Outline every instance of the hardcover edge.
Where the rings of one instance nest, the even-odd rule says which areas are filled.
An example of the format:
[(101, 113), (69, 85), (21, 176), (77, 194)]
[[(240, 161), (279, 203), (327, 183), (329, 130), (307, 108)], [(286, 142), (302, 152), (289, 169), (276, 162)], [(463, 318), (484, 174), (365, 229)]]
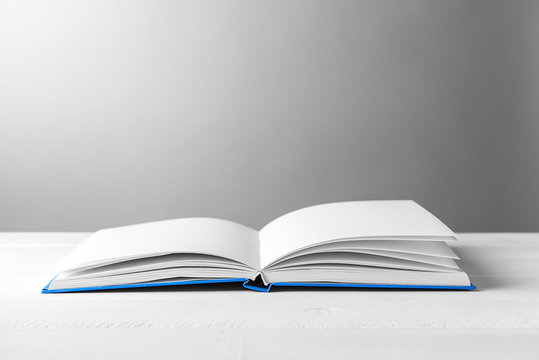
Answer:
[(272, 287), (280, 287), (278, 286), (287, 287), (325, 287), (348, 288), (368, 288), (391, 289), (413, 289), (436, 290), (476, 290), (477, 288), (473, 283), (468, 286), (459, 286), (437, 285), (410, 285), (388, 284), (368, 284), (346, 283), (291, 283), (283, 282), (271, 283), (264, 287), (250, 283), (250, 279), (243, 283), (244, 287), (251, 290), (262, 292), (270, 292)]
[(209, 280), (175, 281), (132, 284), (88, 287), (61, 289), (49, 289), (50, 285), (58, 275), (57, 275), (40, 291), (44, 294), (93, 291), (136, 288), (142, 288), (168, 286), (206, 284), (221, 283), (242, 283), (244, 288), (260, 292), (270, 292), (272, 287), (324, 287), (329, 288), (333, 287), (338, 288), (368, 288), (391, 289), (413, 289), (436, 290), (474, 290), (478, 288), (473, 283), (468, 286), (414, 285), (382, 284), (366, 284), (344, 283), (290, 283), (284, 282), (272, 283), (266, 286), (255, 285), (250, 279), (244, 278), (215, 279)]

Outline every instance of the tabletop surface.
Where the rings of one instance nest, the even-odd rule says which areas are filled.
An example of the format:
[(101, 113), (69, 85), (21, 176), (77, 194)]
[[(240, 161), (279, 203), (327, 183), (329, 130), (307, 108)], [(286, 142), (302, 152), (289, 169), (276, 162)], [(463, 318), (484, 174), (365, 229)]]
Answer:
[(70, 358), (87, 359), (117, 356), (141, 360), (156, 355), (163, 359), (192, 358), (258, 359), (275, 358), (357, 358), (364, 355), (375, 359), (408, 358), (421, 359), (481, 356), (492, 358), (536, 358), (539, 341), (539, 233), (473, 233), (459, 234), (459, 242), (450, 244), (461, 259), (459, 263), (479, 289), (474, 291), (440, 291), (348, 289), (332, 290), (289, 289), (267, 293), (244, 290), (235, 285), (200, 285), (138, 290), (57, 294), (41, 294), (40, 290), (52, 277), (60, 261), (77, 245), (87, 237), (88, 233), (0, 233), (0, 359)]

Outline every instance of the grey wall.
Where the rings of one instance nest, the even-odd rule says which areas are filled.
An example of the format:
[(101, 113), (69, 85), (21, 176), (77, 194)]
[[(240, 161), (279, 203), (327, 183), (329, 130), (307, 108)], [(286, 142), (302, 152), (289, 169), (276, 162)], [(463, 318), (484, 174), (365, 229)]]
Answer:
[(154, 1), (52, 1), (0, 0), (0, 230), (85, 230), (166, 218), (202, 215), (229, 218), (257, 228), (284, 212), (316, 203), (353, 199), (416, 199), (457, 231), (539, 231), (539, 24), (539, 1), (379, 1), (280, 0), (276, 1)]

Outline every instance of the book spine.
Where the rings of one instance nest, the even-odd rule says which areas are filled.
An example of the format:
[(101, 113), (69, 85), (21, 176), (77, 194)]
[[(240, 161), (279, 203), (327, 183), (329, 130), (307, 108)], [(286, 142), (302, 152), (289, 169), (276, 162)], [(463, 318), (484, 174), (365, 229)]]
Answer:
[(265, 285), (260, 276), (259, 275), (256, 279), (252, 280), (247, 280), (243, 283), (243, 287), (247, 289), (256, 291), (261, 292), (270, 292), (272, 285), (272, 284)]

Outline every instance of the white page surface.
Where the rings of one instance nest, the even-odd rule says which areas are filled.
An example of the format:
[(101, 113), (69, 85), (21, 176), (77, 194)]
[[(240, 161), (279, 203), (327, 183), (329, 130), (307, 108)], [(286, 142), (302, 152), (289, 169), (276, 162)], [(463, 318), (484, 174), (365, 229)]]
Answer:
[(250, 228), (227, 220), (208, 218), (184, 218), (133, 225), (101, 230), (89, 237), (66, 258), (61, 267), (62, 271), (74, 269), (90, 265), (174, 253), (194, 253), (220, 256), (241, 262), (255, 269), (259, 269), (259, 249), (258, 232)]
[(272, 262), (270, 265), (274, 264), (286, 259), (301, 255), (313, 253), (344, 250), (355, 250), (359, 252), (366, 250), (387, 251), (394, 252), (415, 254), (428, 256), (450, 258), (455, 259), (459, 258), (444, 241), (432, 241), (394, 240), (378, 239), (376, 240), (352, 240), (340, 241), (311, 246), (298, 251), (293, 252)]
[(397, 237), (402, 236), (430, 238), (438, 236), (455, 237), (454, 233), (437, 218), (415, 202), (408, 200), (396, 201), (361, 201), (341, 202), (318, 205), (298, 210), (282, 216), (271, 222), (260, 231), (260, 250), (261, 264), (263, 268), (278, 258), (296, 250), (331, 240), (359, 237)]
[[(323, 254), (340, 253), (363, 254), (376, 255), (391, 258), (395, 258), (421, 262), (442, 266), (457, 268), (459, 268), (455, 261), (451, 258), (431, 256), (412, 253), (378, 250), (370, 250), (350, 248), (348, 249), (343, 248), (337, 250), (321, 249), (316, 252), (308, 252), (299, 254), (300, 256), (314, 254)], [(279, 266), (284, 261), (288, 261), (296, 258), (296, 255), (284, 257), (285, 260), (281, 260), (266, 267), (265, 269), (272, 269)]]
[(318, 266), (326, 264), (339, 264), (353, 266), (358, 265), (378, 267), (406, 269), (414, 270), (435, 271), (456, 271), (455, 268), (446, 267), (422, 262), (418, 262), (399, 258), (380, 256), (361, 253), (337, 252), (339, 253), (323, 253), (304, 255), (300, 257), (287, 260), (272, 266), (267, 270), (271, 271), (288, 268), (293, 268), (307, 265)]

